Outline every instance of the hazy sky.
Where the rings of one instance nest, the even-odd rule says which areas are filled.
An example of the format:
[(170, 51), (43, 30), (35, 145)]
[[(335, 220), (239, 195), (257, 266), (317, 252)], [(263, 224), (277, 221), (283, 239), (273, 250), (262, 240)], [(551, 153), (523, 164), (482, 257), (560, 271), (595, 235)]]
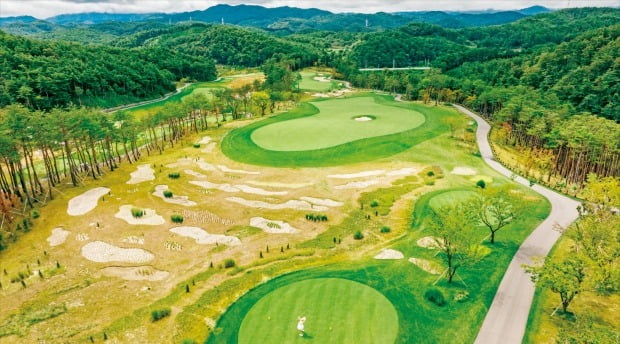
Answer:
[(376, 0), (230, 0), (217, 1), (202, 0), (0, 0), (0, 16), (30, 15), (40, 18), (45, 18), (64, 13), (95, 12), (128, 13), (163, 12), (180, 12), (204, 9), (217, 4), (256, 4), (268, 7), (286, 6), (306, 8), (314, 7), (337, 12), (349, 12), (372, 13), (380, 11), (391, 12), (413, 10), (452, 10), (517, 9), (537, 5), (553, 8), (596, 6), (605, 6), (616, 7), (620, 6), (620, 0), (472, 0), (390, 0), (386, 1)]

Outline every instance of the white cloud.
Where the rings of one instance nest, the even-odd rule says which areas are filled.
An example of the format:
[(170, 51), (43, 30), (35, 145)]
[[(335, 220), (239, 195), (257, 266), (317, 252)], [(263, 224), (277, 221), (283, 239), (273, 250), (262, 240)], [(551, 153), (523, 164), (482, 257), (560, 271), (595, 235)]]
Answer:
[(262, 5), (269, 7), (286, 6), (306, 8), (319, 8), (336, 12), (357, 12), (364, 13), (406, 11), (441, 10), (473, 10), (496, 9), (500, 10), (517, 9), (537, 5), (541, 5), (552, 8), (595, 6), (609, 6), (618, 7), (618, 0), (472, 0), (393, 0), (389, 1), (373, 0), (344, 0), (340, 1), (326, 0), (228, 0), (221, 1), (205, 0), (0, 0), (0, 16), (30, 15), (40, 18), (44, 18), (64, 13), (95, 12), (127, 13), (180, 12), (205, 9), (218, 3), (237, 4), (241, 3)]

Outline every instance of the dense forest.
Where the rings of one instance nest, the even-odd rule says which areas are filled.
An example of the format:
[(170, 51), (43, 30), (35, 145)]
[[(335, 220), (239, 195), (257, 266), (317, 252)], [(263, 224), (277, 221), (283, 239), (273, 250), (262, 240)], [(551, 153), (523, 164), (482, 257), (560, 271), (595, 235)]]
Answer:
[(73, 43), (39, 41), (13, 36), (0, 32), (0, 55), (3, 62), (0, 66), (0, 106), (18, 103), (33, 109), (47, 110), (72, 104), (80, 105), (111, 106), (147, 98), (155, 98), (175, 89), (175, 81), (184, 78), (202, 80), (213, 80), (216, 75), (214, 63), (208, 59), (200, 59), (171, 50), (155, 49), (123, 49), (102, 47), (86, 47)]

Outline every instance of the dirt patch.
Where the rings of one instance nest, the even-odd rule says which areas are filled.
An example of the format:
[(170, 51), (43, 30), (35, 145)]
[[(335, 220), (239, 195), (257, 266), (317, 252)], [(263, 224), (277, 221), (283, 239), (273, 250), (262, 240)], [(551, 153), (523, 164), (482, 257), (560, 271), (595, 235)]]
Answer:
[(436, 264), (433, 262), (423, 259), (417, 258), (413, 258), (413, 257), (408, 259), (408, 261), (414, 264), (423, 270), (431, 274), (437, 275), (440, 274), (440, 267)]
[(191, 238), (195, 240), (197, 244), (207, 245), (222, 244), (230, 246), (236, 246), (241, 244), (241, 241), (237, 237), (218, 234), (211, 234), (202, 228), (196, 227), (183, 226), (181, 227), (175, 227), (170, 229), (169, 231), (182, 236)]
[(235, 203), (250, 207), (262, 209), (270, 209), (274, 210), (289, 209), (303, 210), (318, 211), (326, 211), (330, 208), (323, 206), (315, 206), (308, 202), (299, 200), (290, 200), (284, 203), (277, 204), (264, 202), (262, 201), (249, 200), (238, 197), (227, 197), (226, 200)]
[(247, 185), (234, 185), (234, 187), (240, 190), (245, 193), (256, 194), (260, 195), (273, 196), (285, 195), (289, 193), (286, 191), (270, 191), (259, 188), (252, 187)]
[(219, 184), (213, 183), (206, 181), (191, 181), (188, 183), (202, 187), (206, 189), (214, 189), (226, 192), (233, 193), (241, 191), (229, 184)]
[(271, 220), (260, 217), (252, 217), (250, 220), (250, 226), (259, 228), (263, 230), (264, 232), (272, 234), (291, 234), (298, 233), (298, 230), (287, 223), (283, 221)]
[(109, 193), (111, 189), (103, 187), (98, 187), (90, 190), (84, 193), (69, 200), (68, 205), (67, 213), (72, 216), (78, 216), (83, 215), (89, 212), (94, 209), (97, 205), (99, 198)]
[(63, 229), (64, 228), (59, 227), (53, 229), (50, 236), (47, 239), (48, 242), (50, 246), (57, 246), (63, 244), (70, 233), (71, 232)]
[(191, 176), (199, 178), (206, 178), (207, 176), (201, 173), (193, 171), (193, 170), (186, 169), (185, 171), (184, 169), (184, 173)]
[(155, 192), (153, 192), (153, 195), (158, 197), (162, 199), (168, 203), (177, 204), (185, 206), (193, 206), (197, 205), (197, 203), (189, 200), (189, 196), (180, 196), (174, 195), (171, 197), (165, 197), (164, 192), (168, 190), (168, 185), (157, 185), (155, 188)]
[(203, 145), (209, 144), (212, 140), (212, 138), (208, 136), (204, 136), (199, 142), (196, 143), (201, 144), (205, 144)]
[(87, 244), (81, 248), (81, 252), (82, 256), (91, 261), (101, 263), (114, 262), (137, 263), (142, 263), (150, 261), (154, 259), (154, 255), (146, 250), (135, 248), (122, 248), (100, 241), (96, 241)]
[(217, 165), (218, 168), (223, 172), (228, 173), (245, 174), (252, 175), (256, 175), (260, 174), (260, 172), (252, 171), (241, 170), (228, 168), (227, 166), (221, 165)]
[(130, 174), (131, 178), (127, 183), (128, 184), (136, 184), (156, 179), (155, 178), (154, 171), (151, 167), (150, 165), (146, 164), (142, 165), (139, 165), (136, 171)]
[(367, 187), (370, 186), (378, 184), (380, 182), (377, 180), (369, 180), (367, 181), (351, 182), (346, 184), (334, 186), (334, 189), (338, 190), (351, 189), (362, 189)]
[(392, 171), (387, 173), (386, 175), (389, 176), (407, 176), (415, 174), (418, 170), (417, 168), (410, 167), (408, 168), (404, 168), (397, 170)]
[(134, 217), (131, 212), (132, 208), (136, 208), (131, 205), (123, 205), (119, 208), (119, 212), (115, 216), (115, 217), (123, 220), (132, 225), (161, 225), (165, 223), (164, 218), (156, 213), (155, 210), (149, 209), (142, 209), (144, 212), (143, 216), (138, 218)]
[(368, 171), (364, 171), (356, 173), (346, 174), (334, 174), (326, 176), (329, 178), (340, 179), (350, 179), (367, 177), (383, 175), (387, 171), (383, 170), (372, 170)]
[(112, 266), (101, 269), (102, 274), (106, 276), (123, 278), (124, 280), (139, 281), (143, 280), (150, 281), (160, 281), (166, 279), (170, 274), (166, 271), (158, 270), (150, 266), (126, 267), (120, 267)]
[(248, 184), (259, 186), (262, 186), (280, 188), (290, 188), (294, 189), (307, 187), (313, 185), (313, 183), (289, 183), (271, 182), (251, 181), (247, 181), (247, 185)]
[(394, 260), (403, 259), (404, 257), (403, 253), (397, 250), (391, 249), (383, 249), (380, 253), (375, 256), (374, 259), (385, 260)]

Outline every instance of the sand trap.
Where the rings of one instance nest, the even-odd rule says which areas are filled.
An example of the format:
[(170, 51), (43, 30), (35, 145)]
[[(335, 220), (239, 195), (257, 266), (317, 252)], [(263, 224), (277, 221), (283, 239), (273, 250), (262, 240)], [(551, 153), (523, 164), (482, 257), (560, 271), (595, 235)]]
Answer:
[(465, 167), (461, 166), (462, 167), (456, 167), (450, 172), (451, 174), (468, 176), (471, 175), (476, 175), (477, 173), (478, 172), (474, 169), (469, 167)]
[(154, 210), (150, 209), (144, 209), (144, 215), (140, 218), (136, 218), (132, 216), (131, 209), (135, 207), (131, 205), (123, 205), (119, 208), (119, 212), (115, 216), (115, 217), (123, 220), (132, 225), (160, 225), (166, 223), (163, 217), (157, 214)]
[(131, 173), (131, 179), (126, 183), (129, 184), (136, 184), (147, 181), (153, 180), (155, 179), (154, 172), (150, 165), (146, 164), (142, 165), (139, 165), (137, 170), (136, 171)]
[(386, 175), (389, 176), (407, 176), (415, 174), (418, 170), (417, 168), (403, 168), (401, 169), (392, 171), (387, 173)]
[(316, 93), (312, 94), (313, 97), (324, 98), (329, 98), (330, 96), (329, 94), (321, 93)]
[(403, 259), (404, 257), (403, 253), (397, 250), (391, 249), (383, 249), (380, 253), (375, 256), (374, 259), (388, 260), (397, 259)]
[(291, 234), (299, 232), (297, 229), (291, 226), (287, 223), (283, 221), (271, 220), (260, 217), (252, 217), (250, 220), (250, 226), (256, 227), (262, 229), (264, 232), (272, 234)]
[(205, 136), (198, 142), (196, 143), (200, 144), (204, 144), (204, 145), (208, 144), (212, 141), (211, 137), (207, 136)]
[(248, 184), (259, 186), (262, 186), (280, 188), (291, 188), (295, 189), (300, 188), (311, 186), (314, 184), (312, 183), (287, 183), (271, 182), (251, 181), (247, 181), (247, 185)]
[(217, 170), (214, 165), (211, 164), (206, 162), (201, 159), (202, 160), (197, 161), (196, 163), (200, 169), (204, 170), (205, 171), (217, 171)]
[(257, 175), (261, 173), (259, 172), (253, 171), (249, 171), (241, 170), (231, 169), (226, 166), (222, 165), (217, 165), (217, 166), (222, 172), (229, 173), (246, 174), (253, 175)]
[(184, 173), (191, 176), (199, 178), (206, 178), (207, 176), (201, 173), (193, 171), (193, 170), (186, 169), (185, 171), (184, 169)]
[(191, 165), (193, 162), (193, 160), (189, 158), (179, 158), (176, 163), (172, 163), (165, 166), (167, 167), (172, 168), (180, 167), (178, 166), (184, 166)]
[(344, 203), (336, 201), (329, 199), (322, 199), (310, 197), (300, 197), (301, 200), (306, 201), (312, 204), (316, 205), (320, 205), (330, 207), (339, 207), (343, 205)]
[(162, 199), (166, 202), (168, 203), (177, 204), (185, 206), (193, 206), (197, 205), (197, 203), (189, 200), (187, 196), (178, 196), (173, 194), (173, 196), (169, 198), (168, 198), (164, 196), (164, 191), (168, 190), (168, 186), (166, 185), (157, 185), (155, 188), (155, 192), (153, 192), (153, 195), (158, 197)]
[(47, 239), (48, 242), (50, 246), (57, 246), (63, 244), (70, 233), (70, 232), (60, 227), (53, 229), (50, 236)]
[(104, 187), (98, 187), (90, 190), (84, 193), (69, 200), (68, 205), (67, 213), (72, 216), (78, 216), (83, 215), (94, 209), (97, 205), (99, 198), (109, 193), (111, 189)]
[(213, 142), (207, 144), (204, 149), (201, 150), (201, 152), (205, 153), (209, 153), (213, 152), (213, 151), (216, 146), (217, 145)]
[(181, 227), (174, 227), (169, 230), (174, 233), (182, 236), (191, 238), (195, 240), (197, 244), (208, 245), (220, 244), (224, 244), (230, 246), (236, 246), (242, 244), (239, 238), (233, 236), (229, 236), (218, 234), (210, 234), (202, 228), (196, 227), (190, 227), (185, 226)]
[(352, 182), (345, 184), (336, 186), (333, 188), (339, 190), (348, 189), (362, 189), (372, 185), (378, 184), (380, 182), (377, 180), (369, 180), (367, 181), (356, 182)]
[(439, 275), (440, 271), (440, 267), (436, 264), (433, 262), (424, 259), (414, 258), (409, 258), (408, 261), (416, 265), (423, 270), (431, 274)]
[(313, 80), (320, 82), (331, 82), (331, 79), (328, 78), (323, 76), (317, 76), (313, 77)]
[(295, 200), (290, 200), (284, 203), (277, 204), (264, 202), (263, 201), (247, 200), (242, 198), (236, 197), (229, 197), (225, 200), (239, 204), (250, 207), (277, 210), (286, 209), (307, 210), (322, 211), (326, 211), (330, 208), (323, 206), (318, 205), (314, 206), (310, 203), (305, 201)]
[(188, 183), (202, 187), (206, 189), (215, 189), (230, 193), (239, 192), (240, 190), (236, 188), (229, 184), (219, 184), (213, 183), (206, 181), (191, 181)]
[(256, 194), (261, 195), (272, 196), (276, 196), (285, 195), (289, 193), (286, 191), (270, 191), (259, 188), (252, 187), (247, 185), (234, 185), (234, 187), (240, 190), (245, 193)]
[(146, 250), (135, 248), (122, 248), (100, 241), (97, 241), (86, 244), (81, 250), (82, 256), (91, 261), (100, 263), (113, 262), (140, 263), (148, 262), (154, 259), (154, 255)]
[(329, 178), (342, 179), (350, 179), (364, 177), (376, 176), (384, 174), (387, 171), (383, 170), (372, 170), (370, 171), (365, 171), (357, 173), (347, 174), (338, 174), (330, 175), (326, 176)]
[(355, 121), (362, 122), (372, 121), (373, 119), (373, 118), (366, 116), (360, 116), (362, 117), (358, 117), (354, 118)]
[(126, 280), (137, 281), (143, 280), (152, 281), (160, 281), (165, 279), (169, 276), (169, 272), (155, 269), (149, 266), (139, 266), (137, 267), (108, 267), (101, 269), (102, 274), (106, 276), (114, 277), (118, 277)]
[(432, 249), (439, 248), (439, 246), (437, 242), (437, 238), (430, 236), (426, 236), (428, 237), (424, 237), (417, 240), (416, 244), (421, 247), (426, 248)]

